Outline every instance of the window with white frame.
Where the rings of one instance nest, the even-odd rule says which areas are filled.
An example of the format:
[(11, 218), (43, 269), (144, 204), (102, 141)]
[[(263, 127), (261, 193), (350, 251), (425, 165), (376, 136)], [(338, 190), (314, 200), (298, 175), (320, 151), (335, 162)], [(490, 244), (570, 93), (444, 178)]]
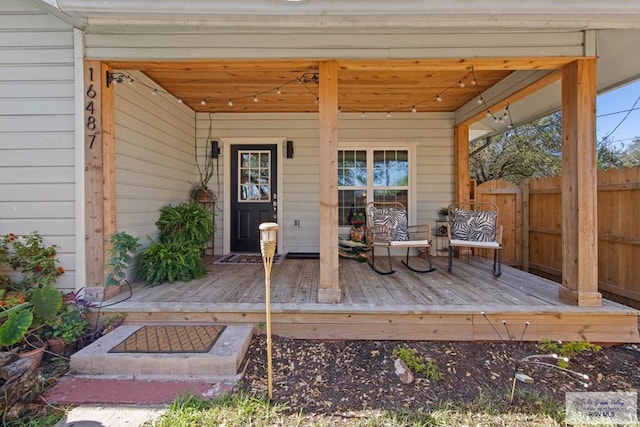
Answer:
[(374, 147), (375, 148), (346, 148), (338, 151), (338, 196), (339, 226), (349, 226), (353, 215), (357, 213), (364, 213), (367, 202), (375, 201), (398, 201), (408, 207), (410, 188), (410, 180), (409, 149), (386, 149)]

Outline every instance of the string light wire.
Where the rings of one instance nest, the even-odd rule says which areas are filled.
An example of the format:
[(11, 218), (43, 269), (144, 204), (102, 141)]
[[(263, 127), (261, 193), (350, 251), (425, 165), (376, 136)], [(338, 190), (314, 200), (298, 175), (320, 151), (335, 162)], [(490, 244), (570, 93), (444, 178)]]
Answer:
[[(301, 84), (314, 98), (314, 103), (319, 104), (318, 92), (312, 89), (309, 84), (317, 85), (319, 81), (318, 73), (304, 73), (298, 76), (272, 88), (246, 95), (228, 98), (226, 103), (228, 108), (233, 108), (236, 102), (249, 99), (255, 103), (259, 102), (259, 97), (272, 93), (279, 95), (283, 94), (283, 90), (289, 85), (295, 83)], [(443, 95), (453, 88), (466, 88), (466, 81), (470, 79), (470, 86), (474, 87), (478, 94), (478, 104), (482, 104), (487, 113), (487, 117), (491, 117), (495, 123), (502, 123), (506, 122), (509, 129), (514, 128), (509, 105), (505, 108), (504, 113), (499, 116), (493, 113), (486, 103), (478, 85), (473, 65), (470, 71), (450, 85), (439, 92), (436, 96), (435, 102), (443, 102)], [(176, 97), (171, 93), (161, 88), (151, 86), (141, 81), (135, 80), (132, 76), (122, 73), (111, 73), (112, 83), (122, 83), (126, 80), (129, 85), (138, 84), (152, 91), (153, 95), (166, 95), (174, 99), (179, 103), (183, 103), (189, 98)], [(433, 102), (433, 97), (421, 101), (409, 103), (393, 109), (386, 110), (387, 117), (391, 117), (394, 112), (416, 112), (420, 106)], [(366, 112), (358, 109), (340, 106), (339, 112), (359, 112), (363, 118)], [(192, 101), (199, 101), (202, 106), (208, 105), (207, 98), (197, 98)], [(618, 128), (627, 117), (629, 112), (635, 110), (635, 105), (640, 100), (640, 96), (634, 105), (614, 131)]]

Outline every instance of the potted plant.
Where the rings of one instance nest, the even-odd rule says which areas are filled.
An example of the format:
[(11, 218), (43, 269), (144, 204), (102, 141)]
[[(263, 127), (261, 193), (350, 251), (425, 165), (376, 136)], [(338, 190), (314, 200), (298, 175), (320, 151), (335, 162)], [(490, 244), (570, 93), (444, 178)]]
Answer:
[(48, 338), (47, 342), (51, 351), (59, 355), (67, 356), (75, 351), (77, 341), (84, 336), (89, 325), (83, 307), (73, 304), (66, 304), (61, 310), (56, 317), (48, 322), (46, 326)]
[(127, 270), (140, 246), (139, 240), (130, 235), (123, 230), (112, 235), (109, 239), (108, 259), (106, 267), (106, 273), (105, 286), (107, 287), (120, 285), (126, 278), (127, 274)]
[(446, 221), (448, 217), (449, 213), (448, 207), (443, 207), (438, 210), (438, 214), (440, 219)]
[(208, 189), (207, 184), (201, 182), (194, 185), (191, 190), (190, 195), (190, 199), (196, 201), (200, 203), (214, 203), (216, 200), (216, 196), (212, 191)]
[(206, 273), (203, 264), (203, 248), (210, 240), (215, 227), (209, 211), (199, 203), (192, 201), (187, 203), (181, 203), (175, 206), (168, 205), (161, 208), (160, 218), (156, 223), (160, 231), (159, 239), (138, 255), (136, 266), (136, 275), (139, 279), (143, 279), (149, 285), (156, 285), (163, 282), (186, 281), (202, 276)]
[[(214, 153), (214, 148), (213, 144), (209, 145), (205, 145), (204, 156), (200, 157), (198, 155), (198, 149), (197, 140), (195, 137), (194, 140), (195, 161), (199, 174), (199, 181), (192, 188), (190, 194), (190, 199), (202, 203), (215, 203), (216, 199), (215, 195), (208, 187), (209, 182), (213, 176), (214, 170), (214, 165), (213, 160), (217, 153)], [(200, 165), (200, 158), (204, 158), (204, 164)], [(209, 134), (207, 141), (211, 140), (211, 135)], [(218, 150), (216, 146), (215, 150)]]
[(360, 212), (356, 212), (352, 215), (351, 220), (352, 227), (350, 230), (350, 240), (357, 242), (361, 242), (365, 240), (365, 231), (363, 227), (365, 222), (364, 215)]
[(36, 232), (21, 237), (12, 233), (3, 236), (0, 242), (0, 270), (8, 265), (12, 270), (20, 273), (18, 281), (14, 281), (7, 275), (0, 273), (0, 345), (6, 350), (17, 349), (22, 342), (28, 350), (41, 347), (40, 343), (34, 343), (32, 339), (37, 339), (45, 323), (54, 318), (62, 306), (62, 295), (54, 285), (58, 277), (64, 273), (64, 269), (56, 264), (60, 261), (56, 258), (57, 250), (56, 245), (44, 246), (41, 236)]

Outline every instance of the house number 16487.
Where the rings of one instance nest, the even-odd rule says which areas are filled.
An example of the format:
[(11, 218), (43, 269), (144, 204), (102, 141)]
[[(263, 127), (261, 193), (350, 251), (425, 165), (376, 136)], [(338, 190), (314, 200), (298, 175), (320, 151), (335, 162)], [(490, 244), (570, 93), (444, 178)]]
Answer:
[(87, 103), (84, 110), (88, 112), (86, 116), (85, 126), (87, 131), (86, 134), (90, 149), (92, 148), (96, 138), (99, 133), (97, 130), (97, 124), (95, 115), (95, 111), (94, 100), (97, 94), (96, 90), (94, 88), (93, 84), (94, 78), (93, 67), (89, 67), (89, 80), (90, 84), (85, 93), (87, 99)]

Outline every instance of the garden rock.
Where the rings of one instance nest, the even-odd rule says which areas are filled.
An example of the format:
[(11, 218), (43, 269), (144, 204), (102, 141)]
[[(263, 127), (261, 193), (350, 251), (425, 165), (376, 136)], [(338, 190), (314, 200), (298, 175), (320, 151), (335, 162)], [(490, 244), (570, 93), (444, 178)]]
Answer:
[(394, 362), (395, 372), (399, 378), (401, 382), (405, 384), (409, 384), (413, 383), (414, 379), (414, 375), (410, 368), (405, 364), (405, 362), (400, 359), (396, 359)]

